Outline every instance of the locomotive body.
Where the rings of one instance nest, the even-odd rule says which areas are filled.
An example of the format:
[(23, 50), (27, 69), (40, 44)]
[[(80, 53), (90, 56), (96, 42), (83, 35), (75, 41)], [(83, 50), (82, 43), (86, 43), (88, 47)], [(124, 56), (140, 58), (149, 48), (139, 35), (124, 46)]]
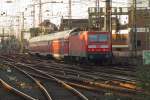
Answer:
[(34, 53), (42, 55), (49, 55), (55, 58), (60, 59), (73, 59), (78, 60), (83, 59), (92, 60), (96, 60), (111, 59), (112, 55), (112, 47), (111, 42), (110, 33), (106, 32), (94, 32), (84, 31), (80, 31), (73, 29), (75, 30), (71, 30), (45, 35), (32, 38), (29, 42), (29, 51), (30, 53)]

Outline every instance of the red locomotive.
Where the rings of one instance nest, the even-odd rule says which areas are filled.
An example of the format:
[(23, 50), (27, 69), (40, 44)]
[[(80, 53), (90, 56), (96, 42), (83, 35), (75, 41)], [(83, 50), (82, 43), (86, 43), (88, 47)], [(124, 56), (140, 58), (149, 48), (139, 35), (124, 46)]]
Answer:
[(110, 34), (109, 32), (101, 32), (95, 31), (97, 32), (84, 31), (80, 31), (76, 29), (74, 29), (72, 30), (64, 31), (46, 35), (44, 35), (32, 38), (29, 42), (29, 49), (30, 53), (34, 53), (42, 55), (49, 55), (55, 58), (64, 59), (71, 59), (78, 60), (82, 59), (91, 60), (96, 60), (111, 59), (112, 55), (112, 48)]

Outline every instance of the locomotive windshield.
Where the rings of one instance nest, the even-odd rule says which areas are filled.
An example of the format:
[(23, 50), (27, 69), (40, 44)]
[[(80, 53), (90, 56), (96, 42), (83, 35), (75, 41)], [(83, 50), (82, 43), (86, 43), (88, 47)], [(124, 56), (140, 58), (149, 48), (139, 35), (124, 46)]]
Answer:
[(97, 42), (98, 40), (97, 35), (89, 35), (89, 41), (93, 42)]
[(100, 34), (98, 38), (98, 41), (101, 41), (99, 42), (103, 41), (107, 41), (108, 39), (108, 35), (104, 34)]
[(108, 35), (106, 34), (91, 34), (91, 36), (90, 34), (88, 38), (90, 42), (101, 42), (109, 40), (108, 39)]

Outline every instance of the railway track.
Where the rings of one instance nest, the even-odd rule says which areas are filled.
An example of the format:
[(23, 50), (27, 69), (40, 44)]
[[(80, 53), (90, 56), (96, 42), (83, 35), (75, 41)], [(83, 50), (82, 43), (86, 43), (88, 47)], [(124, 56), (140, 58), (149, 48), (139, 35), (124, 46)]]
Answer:
[(32, 59), (29, 55), (26, 59), (26, 57), (22, 57), (21, 60), (19, 57), (19, 60), (25, 63), (32, 64), (34, 63), (36, 67), (37, 65), (42, 66), (44, 66), (42, 65), (47, 66), (53, 66), (57, 68), (66, 68), (74, 70), (88, 72), (95, 73), (104, 72), (108, 74), (109, 73), (117, 74), (121, 76), (121, 75), (135, 77), (134, 73), (135, 71), (135, 65), (134, 67), (132, 66), (92, 66), (86, 65), (86, 68), (85, 65), (79, 65), (69, 64), (65, 64), (60, 62), (58, 63), (53, 60), (54, 61), (49, 61), (49, 58), (48, 60), (42, 59), (40, 57), (40, 59), (36, 57), (32, 57)]
[[(45, 59), (43, 64), (41, 59), (37, 59), (31, 60), (34, 62), (31, 62), (28, 58), (26, 62), (25, 60), (27, 59), (23, 59), (24, 64), (25, 63), (28, 63), (29, 65), (30, 66), (38, 68), (39, 70), (43, 70), (48, 73), (50, 73), (57, 76), (64, 76), (65, 74), (65, 77), (73, 78), (73, 79), (75, 78), (80, 79), (78, 78), (82, 79), (80, 80), (87, 79), (93, 82), (93, 81), (97, 81), (100, 82), (98, 81), (105, 83), (105, 82), (115, 85), (116, 83), (116, 85), (120, 84), (122, 86), (130, 88), (135, 88), (135, 79), (132, 77), (128, 77), (131, 75), (124, 74), (126, 75), (122, 76), (119, 74), (115, 75), (117, 74), (112, 74), (108, 73), (108, 70), (104, 71), (105, 70), (100, 70), (96, 71), (94, 70), (92, 71), (86, 70), (82, 68), (82, 69), (76, 66), (72, 66), (68, 65), (55, 63), (56, 64), (52, 63), (45, 63)], [(109, 68), (104, 68), (107, 69)], [(124, 71), (119, 71), (122, 72)], [(22, 59), (21, 60), (22, 62)], [(72, 69), (73, 68), (75, 69)]]
[[(89, 92), (89, 91), (85, 91), (85, 88), (86, 90), (90, 90), (91, 91), (92, 90), (92, 91), (97, 91), (101, 93), (103, 92), (104, 95), (104, 91), (101, 91), (98, 89), (97, 88), (94, 88), (89, 86), (79, 85), (79, 84), (71, 83), (71, 82), (67, 82), (69, 84), (79, 88), (83, 88), (86, 95), (87, 94), (87, 92)], [(32, 70), (36, 71), (33, 75), (33, 72), (30, 72), (28, 71), (32, 75), (37, 77), (43, 77), (40, 75), (39, 74), (43, 74), (43, 75), (46, 75), (46, 77), (44, 78), (48, 79), (52, 77), (49, 74), (47, 74), (42, 71), (33, 68), (31, 68)], [(92, 100), (95, 99), (95, 100), (101, 100), (101, 99), (95, 99), (95, 98), (101, 98), (99, 97), (100, 96), (99, 93), (98, 93), (98, 96), (97, 97), (95, 96), (95, 98), (93, 98), (93, 96), (90, 96), (88, 95), (89, 97), (87, 97), (92, 99), (89, 99), (89, 100)], [(119, 94), (124, 96), (129, 96), (129, 95), (125, 95), (125, 94)], [(124, 89), (122, 89), (120, 87), (121, 91), (123, 90), (124, 91)], [(130, 92), (125, 90), (126, 92)], [(38, 72), (38, 75), (36, 74)], [(63, 100), (62, 98), (60, 100)], [(59, 99), (56, 99), (56, 100), (59, 100)], [(86, 99), (83, 99), (83, 100), (86, 100)], [(64, 100), (66, 100), (66, 98)], [(49, 78), (46, 78), (49, 77)], [(70, 99), (67, 99), (70, 100)], [(29, 68), (29, 66), (28, 67)], [(80, 89), (80, 90), (82, 90)], [(68, 87), (68, 86), (67, 86)], [(131, 91), (130, 91), (131, 92)], [(91, 95), (91, 94), (90, 94)], [(78, 100), (78, 99), (77, 99)], [(88, 100), (88, 99), (87, 100)]]
[[(88, 100), (88, 98), (84, 96), (84, 95), (74, 88), (70, 86), (61, 80), (58, 79), (54, 77), (49, 75), (49, 77), (53, 79), (53, 82), (55, 79), (55, 83), (53, 85), (51, 81), (50, 84), (47, 85), (47, 87), (51, 88), (49, 89), (51, 92), (51, 94), (52, 92), (55, 96), (53, 96), (54, 99), (52, 99), (52, 98), (47, 90), (48, 88), (46, 89), (38, 80), (34, 78), (25, 71), (21, 69), (17, 66), (16, 66), (13, 64), (7, 61), (8, 62), (4, 61), (4, 63), (10, 66), (13, 66), (10, 68), (14, 68), (18, 70), (24, 74), (32, 79), (38, 86), (44, 93), (43, 95), (39, 95), (36, 93), (34, 93), (40, 97), (36, 97), (39, 99), (33, 99), (33, 98), (29, 100), (70, 100), (70, 99), (75, 100), (80, 100), (78, 99), (84, 100)], [(20, 92), (19, 93), (25, 95), (24, 97), (26, 97), (26, 99), (29, 99), (29, 97), (31, 98), (30, 96), (26, 95), (21, 92)], [(60, 94), (58, 92), (59, 92), (62, 91), (62, 93), (61, 94), (66, 96), (62, 97), (64, 96), (60, 96)], [(62, 87), (58, 85), (60, 85), (60, 84), (64, 86), (62, 90)], [(40, 98), (44, 95), (45, 93), (45, 98)], [(18, 90), (14, 88), (14, 90), (18, 91)], [(49, 85), (53, 86), (53, 87), (48, 87), (50, 86)], [(53, 93), (54, 92), (54, 89), (55, 91), (57, 93)], [(14, 92), (16, 93), (18, 94), (18, 92)], [(59, 96), (57, 96), (55, 95), (58, 95), (59, 94)], [(55, 87), (55, 88), (56, 89), (52, 88)], [(3, 73), (2, 75), (4, 75)], [(45, 84), (44, 82), (43, 84)], [(17, 87), (16, 85), (15, 87)], [(58, 86), (55, 86), (56, 85)], [(68, 99), (67, 98), (68, 96)]]
[[(124, 86), (117, 81), (116, 80), (113, 84), (115, 86), (112, 86), (110, 84), (103, 83), (103, 82), (99, 83), (100, 82), (94, 82), (96, 81), (92, 79), (92, 75), (89, 74), (91, 73), (81, 72), (79, 74), (79, 69), (77, 74), (76, 72), (76, 75), (74, 75), (75, 73), (73, 69), (72, 70), (68, 69), (66, 70), (64, 67), (65, 65), (67, 68), (70, 67), (63, 64), (59, 64), (61, 65), (63, 65), (63, 67), (58, 67), (59, 65), (58, 63), (57, 67), (54, 63), (52, 63), (52, 65), (53, 66), (49, 65), (50, 66), (52, 67), (49, 67), (48, 68), (47, 61), (43, 61), (39, 59), (35, 60), (35, 58), (32, 63), (31, 58), (26, 61), (24, 61), (25, 59), (22, 61), (24, 62), (18, 62), (20, 63), (13, 61), (15, 60), (10, 59), (8, 60), (11, 60), (11, 63), (17, 63), (14, 65), (24, 66), (22, 67), (18, 67), (24, 70), (32, 75), (37, 77), (39, 75), (35, 74), (38, 72), (37, 71), (41, 73), (38, 74), (49, 74), (47, 75), (43, 75), (45, 76), (41, 76), (39, 77), (44, 77), (45, 79), (47, 78), (51, 78), (48, 75), (51, 75), (52, 75), (61, 79), (65, 80), (66, 82), (71, 82), (73, 83), (69, 83), (69, 84), (77, 86), (81, 88), (81, 87), (85, 89), (85, 86), (87, 86), (86, 89), (93, 89), (95, 91), (101, 90), (96, 88), (98, 87), (105, 88), (104, 91), (102, 88), (101, 91), (102, 89), (104, 93), (105, 91), (105, 89), (112, 89), (112, 91), (117, 91), (117, 92), (119, 91), (118, 95), (121, 91), (122, 92), (121, 95), (123, 92), (123, 95), (129, 95), (128, 93), (132, 94), (136, 94), (136, 92), (141, 92), (137, 90), (136, 90), (134, 86), (136, 84), (127, 84), (125, 84), (129, 86), (125, 86)], [(68, 75), (64, 72), (67, 71), (66, 72), (68, 71), (69, 74), (72, 73), (74, 74), (72, 75)], [(55, 71), (58, 73), (49, 73), (51, 72), (55, 72)], [(39, 62), (37, 66), (35, 63)], [(83, 78), (80, 77), (83, 76), (87, 76)], [(36, 72), (34, 72), (33, 73), (33, 68), (34, 70), (34, 71), (36, 70)], [(75, 83), (80, 83), (79, 82), (83, 84), (77, 84)], [(59, 70), (63, 70), (63, 71), (59, 72)], [(106, 80), (104, 82), (105, 82), (109, 80), (107, 79), (108, 80), (104, 79)], [(62, 74), (57, 74), (59, 73), (64, 73)], [(81, 74), (81, 73), (85, 73), (86, 74)], [(45, 63), (45, 65), (43, 64), (41, 63)], [(117, 86), (118, 84), (119, 86), (119, 87)], [(132, 86), (130, 87), (129, 85), (130, 85)], [(56, 69), (53, 68), (55, 68), (56, 66)], [(95, 77), (94, 75), (93, 78)], [(76, 80), (77, 82), (74, 81)], [(31, 70), (32, 68), (32, 71)], [(52, 70), (49, 70), (50, 69)], [(68, 80), (69, 78), (69, 81)], [(65, 71), (64, 70), (65, 69)]]
[(37, 100), (35, 98), (31, 97), (31, 96), (24, 93), (11, 86), (5, 81), (1, 79), (0, 78), (1, 88), (0, 86), (0, 91), (4, 91), (0, 93), (1, 96), (4, 96), (2, 97), (0, 97), (1, 100), (8, 100), (8, 94), (10, 99), (11, 98), (13, 100), (19, 100), (24, 99), (33, 100)]
[[(92, 79), (98, 80), (102, 80), (107, 81), (107, 80), (114, 81), (119, 81), (124, 82), (135, 83), (135, 81), (136, 81), (132, 71), (117, 70), (117, 71), (113, 69), (111, 68), (113, 67), (108, 68), (104, 68), (100, 66), (94, 67), (94, 71), (93, 69), (88, 69), (88, 71), (86, 67), (86, 69), (75, 65), (76, 66), (63, 64), (57, 63), (45, 63), (45, 60), (43, 64), (43, 60), (39, 59), (32, 59), (32, 63), (30, 60), (24, 61), (25, 60), (27, 59), (24, 59), (23, 58), (23, 62), (29, 64), (31, 65), (29, 66), (38, 67), (42, 70), (42, 69), (45, 70), (50, 70), (57, 73), (57, 74), (59, 73), (69, 75), (74, 74), (74, 75), (90, 77)], [(41, 67), (42, 66), (44, 67)]]
[[(0, 75), (1, 73), (0, 77), (0, 81), (3, 87), (16, 94), (17, 95), (21, 96), (24, 99), (35, 100), (39, 100), (36, 98), (45, 99), (45, 96), (47, 96), (47, 95), (43, 96), (43, 91), (41, 91), (45, 88), (43, 87), (42, 86), (42, 85), (38, 83), (38, 81), (29, 75), (22, 71), (17, 70), (14, 68), (8, 66), (4, 66), (3, 64), (3, 68), (1, 65)], [(50, 100), (49, 98), (48, 100)]]
[[(136, 79), (135, 81), (135, 74), (134, 76), (135, 71), (129, 70), (129, 66), (128, 68), (128, 72), (127, 70), (123, 70), (123, 68), (119, 69), (115, 69), (118, 67), (98, 66), (92, 66), (87, 68), (83, 67), (80, 67), (80, 65), (76, 66), (78, 65), (70, 65), (62, 63), (51, 62), (47, 63), (48, 62), (44, 60), (44, 61), (40, 59), (33, 59), (33, 62), (30, 63), (30, 61), (22, 61), (25, 63), (31, 64), (32, 67), (32, 65), (36, 67), (37, 67), (43, 66), (43, 67), (41, 67), (41, 70), (47, 68), (47, 69), (51, 70), (56, 71), (59, 73), (62, 73), (67, 74), (67, 72), (73, 73), (77, 75), (84, 76), (88, 76), (92, 78), (93, 79), (110, 80), (112, 79), (119, 80), (123, 82), (130, 82), (135, 83)], [(44, 66), (46, 68), (44, 68), (43, 69)], [(82, 74), (83, 73), (85, 74)]]

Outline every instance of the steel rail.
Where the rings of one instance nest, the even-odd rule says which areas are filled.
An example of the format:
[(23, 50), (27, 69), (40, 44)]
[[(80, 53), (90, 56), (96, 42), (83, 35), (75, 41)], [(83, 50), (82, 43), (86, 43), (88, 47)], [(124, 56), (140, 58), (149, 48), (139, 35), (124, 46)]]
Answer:
[[(88, 100), (89, 99), (80, 92), (66, 83), (63, 81), (51, 75), (47, 74), (42, 71), (35, 69), (33, 70), (36, 70), (37, 72), (41, 72), (40, 73), (48, 76), (49, 77), (53, 79), (57, 82), (62, 84), (63, 86), (72, 91), (84, 100)], [(29, 67), (29, 66), (28, 65), (28, 67)]]
[[(70, 73), (71, 74), (75, 74), (79, 77), (80, 76), (89, 77), (91, 79), (96, 80), (100, 80), (107, 81), (109, 79), (113, 78), (113, 80), (117, 81), (120, 80), (118, 81), (125, 83), (123, 82), (129, 83), (133, 83), (131, 84), (135, 83), (135, 80), (133, 79), (126, 79), (129, 77), (125, 77), (121, 76), (121, 77), (116, 75), (110, 74), (109, 72), (109, 74), (105, 72), (102, 72), (98, 74), (94, 73), (85, 72), (77, 70), (68, 69), (67, 67), (67, 69), (61, 68), (55, 65), (46, 66), (48, 65), (42, 67), (38, 67), (38, 69), (42, 69), (41, 68), (45, 70), (44, 68), (50, 68), (47, 70), (52, 70), (56, 72), (59, 72), (66, 75)], [(32, 65), (34, 64), (27, 64), (27, 65), (35, 67), (40, 66), (36, 64)]]
[[(89, 84), (90, 84), (100, 87), (106, 88), (110, 88), (114, 90), (128, 91), (136, 91), (136, 89), (125, 87), (126, 88), (121, 87), (117, 87), (109, 85), (109, 84), (98, 83), (89, 81), (83, 81), (85, 82)], [(16, 63), (18, 64), (25, 65), (22, 63)], [(48, 73), (43, 72), (46, 74)], [(31, 68), (32, 67), (28, 66), (29, 67)], [(33, 69), (34, 68), (32, 68), (32, 69)]]
[[(109, 89), (121, 91), (130, 92), (138, 92), (137, 89), (130, 89), (122, 87), (112, 86), (108, 84), (101, 83), (88, 81), (82, 81), (91, 85), (94, 85), (98, 87)], [(27, 65), (20, 63), (16, 63), (19, 64), (23, 66), (27, 67), (38, 72), (42, 73), (43, 75), (47, 75), (47, 76), (52, 78), (53, 77), (50, 77), (52, 76), (47, 73), (37, 69), (35, 69), (29, 66), (25, 66)], [(54, 79), (56, 80), (58, 79), (55, 79), (55, 76), (53, 79)], [(140, 92), (140, 91), (139, 90), (139, 92)]]
[[(51, 96), (50, 95), (44, 86), (38, 81), (27, 73), (19, 68), (16, 67), (18, 66), (12, 66), (11, 64), (7, 63), (9, 65), (13, 67), (19, 71), (25, 74), (26, 75), (35, 82), (44, 93), (46, 96), (48, 100), (52, 100)], [(8, 59), (10, 60), (14, 62), (12, 59)], [(0, 57), (2, 57), (1, 55)], [(4, 58), (6, 58), (5, 56)], [(5, 62), (6, 62), (6, 61), (5, 60)]]
[[(81, 73), (81, 72), (78, 72), (76, 74), (78, 73), (79, 76), (83, 75), (83, 76), (87, 76), (90, 77), (95, 80), (96, 79), (97, 80), (98, 79), (98, 80), (101, 79), (104, 80), (104, 78), (101, 77), (93, 78), (94, 75), (88, 75), (88, 73), (85, 73), (85, 74)], [(120, 84), (123, 86), (123, 84), (127, 83), (126, 84), (130, 84), (130, 86), (136, 85), (135, 84), (133, 84), (133, 82), (131, 83), (131, 82), (127, 82), (125, 81), (125, 83), (124, 83), (124, 80), (123, 83)], [(126, 85), (124, 85), (125, 88), (131, 88), (129, 86)], [(118, 78), (120, 79), (120, 77), (118, 77), (115, 79), (116, 81), (118, 81)], [(71, 70), (71, 72), (76, 72), (77, 71)], [(107, 75), (108, 79), (110, 79), (110, 76)], [(49, 68), (49, 67), (44, 66), (45, 68)], [(106, 74), (102, 74), (103, 75), (106, 76)], [(53, 68), (54, 71), (54, 68)], [(63, 69), (66, 70), (66, 69)], [(68, 68), (67, 71), (68, 71)], [(43, 67), (42, 67), (43, 68)], [(50, 68), (51, 68), (51, 67)], [(56, 68), (57, 69), (57, 68)], [(59, 68), (60, 69), (60, 68)], [(69, 70), (70, 71), (70, 70)], [(60, 72), (60, 71), (59, 71)], [(62, 71), (61, 71), (62, 72)], [(64, 72), (63, 72), (64, 73)], [(96, 74), (95, 74), (96, 75)], [(117, 80), (116, 79), (117, 79)], [(125, 79), (124, 79), (125, 80)], [(122, 81), (122, 80), (121, 80)], [(116, 82), (115, 83), (116, 83)]]
[[(106, 73), (106, 71), (114, 70), (114, 69), (105, 69), (102, 67), (102, 70), (100, 70), (101, 73), (99, 73), (99, 75), (101, 75), (110, 78), (113, 77), (116, 78), (116, 82), (118, 80), (122, 81), (122, 82), (135, 83), (136, 80), (134, 79), (134, 77), (129, 77), (131, 75), (129, 74), (129, 70), (127, 74), (125, 70), (125, 73), (123, 72), (123, 73), (121, 72), (122, 70), (118, 70), (113, 73), (116, 73), (117, 72), (118, 73), (118, 71), (119, 71), (119, 74), (124, 74), (122, 75), (123, 78), (120, 78), (120, 76), (117, 76), (118, 74), (116, 74), (114, 75), (114, 74), (110, 74), (110, 73), (109, 74), (108, 73)], [(67, 71), (68, 70), (73, 72), (79, 73), (80, 75), (84, 75), (84, 76), (86, 75), (86, 76), (88, 76), (93, 78), (92, 76), (98, 76), (96, 74), (98, 74), (98, 72), (97, 73), (93, 73), (90, 76), (89, 73), (85, 71), (84, 74), (83, 74), (83, 69), (82, 70), (77, 68), (77, 70), (75, 69), (76, 70), (68, 69), (68, 66), (63, 64), (58, 64), (60, 65), (63, 66), (63, 68), (60, 68), (60, 67), (56, 66), (56, 64), (51, 65), (52, 67), (49, 66), (47, 66), (47, 64), (45, 66), (42, 67), (47, 67), (47, 68), (49, 67), (52, 68), (54, 66), (54, 68), (53, 69), (61, 69)], [(44, 62), (42, 62), (42, 60), (39, 59), (36, 60), (41, 61), (40, 64), (42, 63), (42, 64), (46, 64)], [(128, 77), (124, 77), (125, 75), (128, 75)], [(66, 67), (67, 66), (67, 69), (66, 68), (64, 69), (64, 66)], [(101, 79), (101, 77), (99, 76), (99, 79)], [(127, 79), (128, 77), (132, 79)], [(32, 66), (35, 66), (35, 65), (32, 65)], [(107, 76), (106, 74), (108, 74)], [(122, 80), (119, 79), (122, 79)], [(130, 73), (132, 73), (130, 72)], [(110, 77), (110, 76), (112, 76)], [(34, 61), (34, 60), (33, 60)], [(38, 66), (38, 65), (37, 65)], [(70, 67), (69, 67), (70, 68)], [(114, 67), (113, 67), (114, 68)], [(126, 74), (125, 73), (126, 73)], [(88, 74), (88, 75), (87, 75)]]
[[(70, 73), (74, 72), (74, 74), (76, 74), (80, 76), (82, 76), (91, 77), (92, 79), (97, 80), (101, 79), (102, 80), (106, 80), (107, 82), (107, 80), (112, 78), (112, 76), (115, 81), (116, 81), (120, 80), (119, 81), (124, 83), (125, 82), (131, 83), (135, 83), (135, 79), (127, 79), (128, 77), (121, 76), (123, 77), (121, 77), (116, 75), (110, 74), (107, 73), (102, 71), (103, 72), (99, 74), (99, 75), (95, 73), (92, 73), (91, 75), (87, 72), (86, 71), (83, 75), (83, 71), (79, 71), (81, 72), (75, 70), (67, 69), (63, 69), (63, 72), (64, 74), (65, 72), (64, 71), (68, 71), (67, 72), (68, 73), (72, 72)], [(56, 67), (53, 67), (47, 66), (49, 67), (45, 66), (41, 67), (43, 68), (43, 67), (47, 68), (51, 68), (52, 71), (52, 69), (53, 68), (53, 70), (57, 71), (55, 70), (57, 69), (61, 69), (62, 70), (62, 68), (56, 66), (54, 65), (50, 65), (53, 66), (54, 66)], [(102, 77), (102, 76), (106, 78), (105, 79), (103, 78)], [(60, 71), (58, 72), (62, 72), (62, 71), (58, 70)], [(97, 78), (94, 77), (95, 75), (96, 77)]]
[[(67, 81), (65, 81), (66, 83), (74, 87), (76, 87), (90, 91), (97, 92), (103, 92), (103, 94), (106, 92), (108, 91), (101, 89), (96, 88), (98, 87), (89, 86), (91, 85), (87, 86), (86, 86), (82, 84), (69, 82)], [(137, 97), (133, 98), (134, 94), (125, 93), (119, 92), (118, 93), (117, 91), (113, 93), (119, 96), (122, 96), (131, 98), (136, 99), (134, 98), (140, 99)], [(39, 75), (39, 72), (38, 74), (36, 73), (37, 74), (33, 73), (35, 74), (28, 72), (30, 75), (36, 77), (49, 80), (53, 80), (49, 78), (42, 75)]]
[(24, 71), (19, 68), (15, 66), (12, 66), (15, 68), (29, 77), (35, 82), (44, 93), (46, 96), (48, 100), (52, 100), (51, 96), (50, 95), (46, 89), (40, 82), (30, 75)]
[(0, 80), (1, 84), (6, 88), (11, 91), (12, 91), (17, 94), (23, 97), (24, 99), (29, 100), (39, 100), (37, 99), (36, 99), (22, 92), (11, 86), (3, 80), (1, 78)]
[[(84, 100), (88, 100), (89, 99), (80, 92), (66, 83), (63, 81), (51, 75), (44, 73), (44, 72), (37, 69), (35, 69), (31, 67), (21, 63), (17, 63), (15, 62), (11, 59), (9, 60), (13, 62), (10, 63), (14, 63), (16, 65), (16, 64), (22, 66), (26, 67), (41, 73), (42, 74), (46, 75), (51, 78), (53, 79), (58, 83), (62, 84), (62, 85), (76, 94), (82, 99)], [(6, 62), (7, 62), (7, 64), (11, 62), (3, 61)], [(9, 65), (13, 66), (10, 64), (9, 64)], [(18, 66), (16, 66), (16, 67), (17, 67)]]
[[(54, 66), (55, 65), (46, 66), (48, 65), (42, 67), (38, 67), (38, 69), (42, 70), (46, 70), (43, 68), (45, 68), (49, 69), (45, 71), (52, 70), (54, 73), (54, 71), (57, 72), (62, 73), (64, 75), (71, 75), (69, 74), (73, 75), (71, 74), (76, 75), (78, 75), (76, 76), (81, 78), (81, 77), (85, 78), (83, 77), (89, 78), (93, 80), (98, 80), (107, 81), (112, 79), (113, 77), (113, 81), (118, 81), (122, 83), (126, 83), (130, 84), (135, 85), (135, 81), (132, 80), (134, 79), (127, 79), (127, 77), (121, 77), (116, 75), (110, 74), (105, 73), (107, 72), (103, 73), (105, 72), (100, 73), (99, 71), (99, 74), (86, 72), (69, 69), (59, 68), (58, 69), (56, 65)], [(40, 65), (35, 66), (37, 65), (35, 64), (36, 65), (28, 64), (27, 65), (35, 67), (39, 66)]]
[[(97, 92), (101, 92), (105, 93), (106, 91), (105, 90), (101, 90), (96, 87), (91, 86), (87, 86), (77, 83), (69, 82), (65, 81), (66, 83), (72, 86), (84, 89), (91, 91)], [(28, 72), (28, 74), (30, 74), (32, 76), (44, 79), (51, 80), (50, 78), (44, 76), (38, 75), (40, 74), (35, 74)], [(127, 93), (128, 94), (118, 92), (114, 93), (121, 96), (130, 97), (132, 97), (132, 95)]]
[[(129, 90), (130, 91), (135, 92), (140, 90), (133, 88), (135, 87), (131, 88), (127, 86), (123, 86), (122, 84), (120, 85), (121, 87), (122, 88), (118, 87), (109, 85), (109, 84), (98, 83), (94, 82), (84, 81), (87, 82), (89, 84), (94, 85), (98, 87), (109, 89), (116, 90), (120, 90), (118, 91), (122, 90), (120, 91), (125, 91), (129, 92), (127, 91)], [(128, 89), (128, 90), (127, 90), (127, 87)], [(22, 64), (23, 64), (23, 63), (22, 62)], [(26, 65), (26, 64), (25, 63), (25, 65)], [(123, 89), (123, 87), (124, 87), (124, 88)]]

